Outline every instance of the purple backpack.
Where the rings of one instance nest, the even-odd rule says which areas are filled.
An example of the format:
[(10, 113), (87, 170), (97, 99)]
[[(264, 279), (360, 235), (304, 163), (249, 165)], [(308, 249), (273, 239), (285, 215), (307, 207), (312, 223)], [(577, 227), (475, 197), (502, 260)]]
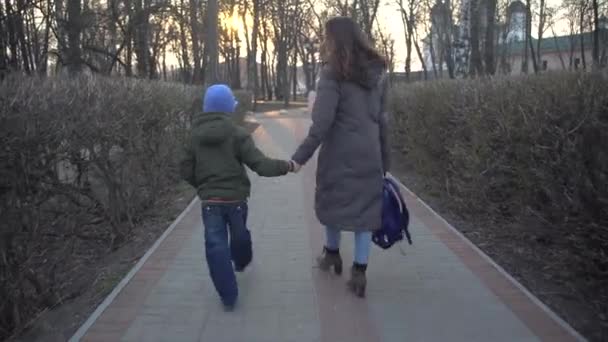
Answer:
[(377, 245), (383, 249), (388, 249), (393, 246), (396, 242), (402, 241), (405, 235), (409, 244), (413, 244), (408, 227), (409, 223), (409, 213), (398, 186), (392, 179), (385, 177), (383, 187), (382, 225), (380, 229), (373, 232), (372, 240)]

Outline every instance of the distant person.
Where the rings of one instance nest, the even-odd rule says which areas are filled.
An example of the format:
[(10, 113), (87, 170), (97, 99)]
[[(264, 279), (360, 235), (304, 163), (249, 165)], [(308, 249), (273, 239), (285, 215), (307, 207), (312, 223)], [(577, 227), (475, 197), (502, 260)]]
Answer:
[(385, 115), (386, 83), (386, 63), (383, 57), (374, 50), (356, 23), (348, 17), (336, 17), (326, 22), (321, 54), (324, 64), (321, 73), (312, 110), (312, 125), (307, 136), (291, 159), (297, 163), (296, 170), (308, 161), (320, 146), (316, 182), (315, 208), (318, 219), (325, 226), (326, 238), (323, 254), (318, 258), (318, 264), (323, 271), (332, 268), (339, 275), (342, 271), (342, 261), (339, 250), (341, 231), (355, 232), (355, 243), (354, 260), (348, 285), (358, 296), (364, 297), (366, 288), (366, 272), (370, 251), (372, 232), (381, 227), (383, 178), (389, 167), (389, 156), (387, 144), (387, 123)]
[(230, 88), (224, 85), (213, 85), (206, 90), (203, 103), (203, 112), (195, 115), (193, 119), (191, 136), (186, 147), (185, 155), (180, 164), (181, 177), (197, 189), (202, 205), (206, 258), (212, 280), (226, 310), (233, 311), (239, 294), (234, 271), (241, 272), (248, 266), (252, 259), (252, 243), (250, 233), (246, 225), (248, 213), (247, 199), (250, 195), (250, 182), (245, 169), (245, 165), (261, 176), (268, 177), (282, 176), (293, 170), (295, 166), (292, 162), (267, 158), (256, 146), (250, 134), (236, 124), (230, 116), (235, 110), (237, 103)]

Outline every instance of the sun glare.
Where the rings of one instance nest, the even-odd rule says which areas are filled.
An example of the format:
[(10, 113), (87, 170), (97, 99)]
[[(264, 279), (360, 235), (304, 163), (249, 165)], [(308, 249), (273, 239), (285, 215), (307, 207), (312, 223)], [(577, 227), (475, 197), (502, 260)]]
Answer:
[(242, 20), (236, 11), (235, 13), (231, 15), (227, 14), (227, 13), (223, 15), (222, 20), (221, 20), (223, 25), (224, 25), (228, 28), (236, 31), (240, 34), (244, 31), (243, 26)]

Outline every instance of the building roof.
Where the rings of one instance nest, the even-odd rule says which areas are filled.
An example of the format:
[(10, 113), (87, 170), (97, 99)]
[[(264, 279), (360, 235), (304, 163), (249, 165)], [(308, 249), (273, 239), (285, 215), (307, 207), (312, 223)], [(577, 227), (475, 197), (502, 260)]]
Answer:
[(522, 1), (518, 0), (516, 0), (509, 4), (508, 8), (508, 12), (510, 13), (517, 12), (521, 12), (525, 13), (526, 11), (526, 6)]
[[(566, 52), (570, 51), (573, 42), (576, 49), (580, 50), (580, 44), (581, 34), (570, 35), (553, 37), (545, 37), (541, 42), (540, 48), (541, 53), (562, 52)], [(525, 41), (520, 41), (518, 42), (512, 42), (500, 45), (498, 48), (499, 53), (502, 53), (506, 49), (507, 56), (514, 56), (523, 54)], [(593, 45), (593, 32), (586, 32), (582, 34), (584, 45), (587, 49), (591, 49)], [(608, 44), (608, 29), (600, 29), (600, 45), (604, 45)], [(536, 49), (538, 40), (533, 38), (532, 42), (535, 50)]]

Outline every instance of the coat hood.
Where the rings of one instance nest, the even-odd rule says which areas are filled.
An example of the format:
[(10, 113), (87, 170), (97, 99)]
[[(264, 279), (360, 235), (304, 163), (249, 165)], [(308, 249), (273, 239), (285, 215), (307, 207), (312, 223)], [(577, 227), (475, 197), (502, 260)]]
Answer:
[(380, 61), (369, 61), (362, 72), (359, 78), (356, 82), (361, 86), (367, 89), (372, 89), (378, 86), (384, 75), (386, 71), (385, 68), (384, 63)]
[(222, 143), (231, 136), (231, 134), (234, 129), (234, 124), (230, 118), (226, 114), (218, 113), (199, 113), (194, 116), (193, 123), (193, 138), (198, 144), (205, 145), (217, 145)]

